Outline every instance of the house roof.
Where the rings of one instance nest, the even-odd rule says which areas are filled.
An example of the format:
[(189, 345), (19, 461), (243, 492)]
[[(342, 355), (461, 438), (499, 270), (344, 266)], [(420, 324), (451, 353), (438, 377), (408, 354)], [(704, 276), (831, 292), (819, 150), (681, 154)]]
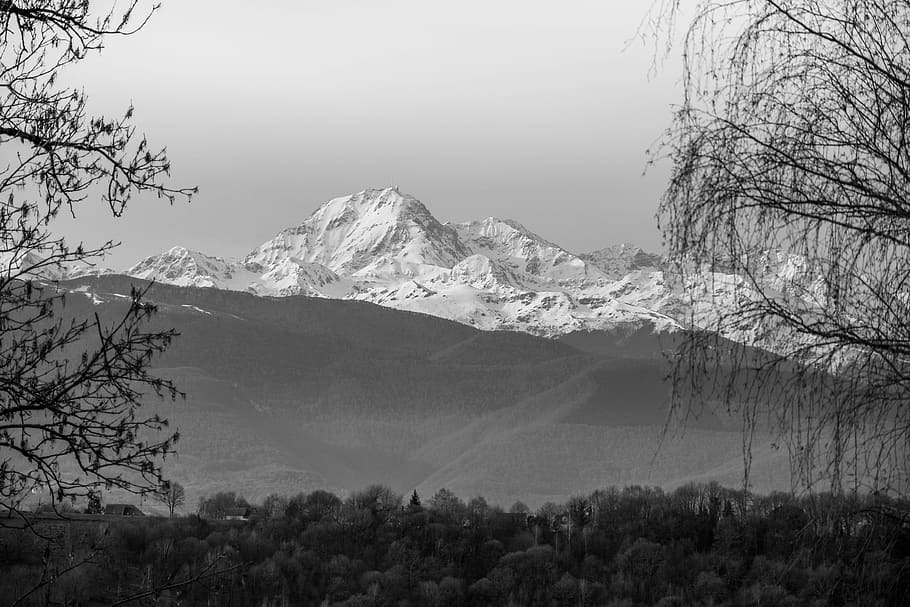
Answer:
[(134, 505), (130, 504), (107, 504), (104, 509), (104, 513), (110, 515), (133, 515), (144, 516), (144, 513)]

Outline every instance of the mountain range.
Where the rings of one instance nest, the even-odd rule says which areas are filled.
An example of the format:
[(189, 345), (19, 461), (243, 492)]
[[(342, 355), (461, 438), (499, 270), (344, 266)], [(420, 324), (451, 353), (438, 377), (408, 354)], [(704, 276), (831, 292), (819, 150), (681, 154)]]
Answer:
[[(92, 275), (121, 274), (166, 284), (240, 291), (266, 297), (307, 296), (341, 300), (358, 300), (452, 320), (484, 330), (510, 330), (554, 338), (572, 333), (609, 330), (633, 331), (645, 327), (659, 333), (694, 327), (716, 330), (737, 341), (777, 351), (782, 336), (760, 322), (718, 329), (717, 319), (746, 298), (759, 296), (742, 278), (719, 267), (707, 268), (694, 280), (669, 274), (661, 256), (629, 244), (609, 246), (594, 252), (576, 254), (541, 237), (514, 220), (493, 218), (459, 223), (440, 223), (420, 201), (393, 187), (367, 190), (325, 202), (299, 225), (284, 229), (240, 259), (227, 259), (176, 246), (119, 271), (83, 264), (52, 266), (38, 263), (40, 278), (62, 280)], [(760, 276), (765, 293), (799, 294), (811, 306), (824, 305), (824, 285), (813, 265), (800, 256), (773, 250), (756, 252), (754, 276)], [(40, 261), (33, 253), (17, 263)]]
[[(419, 200), (392, 187), (368, 190), (327, 201), (297, 226), (284, 229), (240, 259), (228, 259), (177, 246), (118, 271), (84, 263), (52, 265), (33, 252), (18, 260), (3, 260), (3, 266), (36, 268), (24, 274), (57, 281), (93, 275), (122, 274), (159, 283), (240, 291), (266, 297), (307, 296), (341, 300), (357, 300), (448, 319), (484, 330), (512, 330), (550, 338), (586, 331), (634, 331), (644, 327), (658, 333), (694, 328), (716, 331), (737, 342), (783, 352), (792, 337), (759, 318), (722, 327), (717, 320), (749, 298), (760, 297), (747, 281), (719, 265), (684, 278), (671, 274), (661, 256), (629, 244), (608, 246), (597, 251), (576, 254), (537, 235), (514, 220), (493, 218), (459, 223), (440, 223)], [(825, 305), (825, 286), (817, 268), (803, 257), (769, 249), (751, 255), (752, 275), (762, 281), (762, 294), (792, 299), (796, 295), (809, 308)]]
[(680, 326), (674, 315), (680, 308), (679, 297), (664, 286), (660, 257), (628, 244), (577, 255), (528, 230), (515, 220), (491, 218), (461, 223), (440, 223), (419, 200), (394, 188), (368, 190), (327, 201), (299, 225), (285, 229), (240, 259), (224, 259), (179, 246), (140, 261), (125, 271), (129, 276), (182, 286), (212, 287), (269, 296), (309, 295), (317, 297), (366, 301), (393, 308), (425, 313), (483, 329), (516, 330), (550, 338), (581, 330), (600, 330), (625, 325), (647, 325), (663, 331)]
[[(513, 221), (493, 218), (463, 223), (441, 223), (420, 201), (393, 188), (367, 190), (328, 201), (297, 226), (287, 228), (240, 259), (224, 259), (179, 247), (148, 257), (121, 273), (90, 267), (41, 268), (43, 276), (70, 291), (65, 313), (114, 319), (122, 312), (133, 284), (154, 282), (145, 298), (159, 306), (153, 325), (181, 334), (155, 367), (187, 393), (187, 405), (148, 404), (173, 422), (183, 437), (168, 472), (187, 487), (191, 499), (216, 490), (238, 490), (253, 500), (275, 491), (286, 493), (323, 487), (344, 492), (376, 481), (425, 495), (445, 486), (464, 496), (480, 494), (505, 505), (518, 498), (532, 505), (613, 484), (644, 483), (671, 486), (690, 481), (718, 480), (735, 486), (742, 478), (742, 420), (708, 404), (677, 433), (665, 434), (670, 390), (666, 353), (694, 319), (706, 327), (724, 306), (736, 306), (744, 294), (742, 279), (719, 269), (706, 270), (702, 279), (679, 288), (659, 256), (626, 244), (577, 255)], [(789, 489), (789, 464), (766, 428), (753, 435), (752, 484), (758, 490)], [(772, 250), (759, 255), (764, 281), (780, 291), (817, 284), (810, 263)], [(728, 337), (754, 345), (773, 342), (752, 326)]]

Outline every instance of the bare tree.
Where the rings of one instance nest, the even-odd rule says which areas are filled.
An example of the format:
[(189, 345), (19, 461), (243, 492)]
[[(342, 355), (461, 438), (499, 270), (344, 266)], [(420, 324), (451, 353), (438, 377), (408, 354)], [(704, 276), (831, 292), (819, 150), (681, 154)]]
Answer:
[(133, 108), (114, 119), (88, 114), (86, 93), (58, 85), (61, 72), (101, 48), (106, 37), (128, 35), (140, 29), (155, 7), (137, 17), (137, 2), (98, 8), (101, 3), (85, 0), (0, 0), (0, 287), (0, 505), (17, 510), (24, 495), (35, 490), (48, 491), (53, 502), (85, 495), (103, 485), (133, 492), (150, 492), (161, 485), (160, 458), (171, 451), (177, 434), (166, 434), (166, 421), (154, 415), (142, 415), (140, 400), (149, 393), (174, 398), (178, 393), (171, 383), (147, 371), (152, 358), (167, 346), (174, 333), (145, 331), (144, 326), (155, 307), (141, 301), (141, 293), (135, 290), (117, 319), (107, 321), (83, 307), (65, 307), (65, 291), (52, 281), (61, 269), (88, 268), (115, 244), (109, 242), (94, 248), (71, 246), (54, 232), (54, 220), (61, 211), (74, 214), (93, 197), (119, 216), (135, 193), (150, 192), (173, 203), (175, 197), (189, 197), (194, 190), (171, 188), (163, 181), (171, 169), (164, 151), (153, 151), (131, 123)]
[[(747, 487), (752, 432), (767, 421), (778, 430), (792, 457), (794, 478), (807, 487), (829, 482), (833, 490), (872, 488), (906, 493), (910, 440), (910, 4), (904, 0), (698, 0), (683, 42), (685, 96), (661, 150), (673, 163), (672, 179), (661, 203), (659, 217), (672, 266), (685, 289), (701, 288), (728, 298), (723, 306), (696, 308), (693, 324), (766, 347), (776, 355), (750, 354), (745, 347), (725, 346), (712, 333), (695, 333), (683, 348), (676, 371), (677, 384), (701, 388), (689, 405), (715, 397), (744, 416)], [(653, 6), (658, 35), (673, 38), (676, 20), (690, 9), (677, 0), (661, 0)], [(711, 368), (728, 361), (735, 368), (731, 379), (719, 387)]]
[(158, 500), (167, 506), (170, 517), (173, 517), (176, 509), (185, 504), (185, 489), (181, 484), (175, 481), (166, 481), (162, 486), (157, 496)]

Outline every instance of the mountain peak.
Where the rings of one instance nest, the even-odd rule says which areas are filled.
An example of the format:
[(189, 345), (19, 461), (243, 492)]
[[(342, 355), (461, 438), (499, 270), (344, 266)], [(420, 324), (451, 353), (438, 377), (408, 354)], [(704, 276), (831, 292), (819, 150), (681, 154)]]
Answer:
[(300, 225), (283, 231), (248, 255), (245, 262), (262, 266), (268, 266), (288, 257), (321, 264), (338, 274), (354, 274), (381, 260), (445, 267), (450, 268), (469, 254), (452, 229), (442, 225), (417, 198), (400, 192), (396, 186), (379, 189), (369, 189), (347, 196), (332, 199), (321, 205)]
[(202, 253), (189, 249), (186, 247), (179, 245), (175, 245), (166, 251), (164, 254), (174, 257), (184, 257), (197, 258), (210, 257)]
[(519, 238), (523, 237), (549, 245), (548, 241), (533, 232), (516, 220), (491, 216), (484, 219), (462, 222), (452, 225), (461, 234), (470, 234), (472, 238), (493, 238), (497, 239), (510, 238)]
[(412, 195), (400, 192), (397, 185), (380, 189), (367, 189), (351, 195), (333, 199), (325, 203), (310, 216), (314, 216), (358, 218), (373, 214), (377, 215), (376, 219), (390, 220), (398, 223), (419, 218), (428, 218), (435, 219), (425, 205)]
[(127, 270), (127, 274), (139, 278), (183, 286), (216, 287), (231, 276), (230, 264), (220, 257), (209, 256), (182, 246), (175, 246), (162, 253), (146, 257), (135, 265)]

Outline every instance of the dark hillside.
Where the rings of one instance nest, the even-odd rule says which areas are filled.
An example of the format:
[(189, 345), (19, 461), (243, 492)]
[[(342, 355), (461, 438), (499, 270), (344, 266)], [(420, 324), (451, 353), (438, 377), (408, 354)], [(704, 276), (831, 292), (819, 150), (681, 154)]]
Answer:
[[(191, 497), (220, 489), (238, 489), (257, 499), (271, 492), (325, 487), (341, 490), (381, 481), (400, 491), (443, 486), (505, 500), (520, 498), (537, 502), (595, 488), (605, 483), (644, 482), (672, 485), (682, 478), (728, 477), (741, 453), (736, 423), (707, 414), (688, 421), (690, 431), (667, 444), (662, 457), (654, 459), (666, 419), (669, 390), (663, 337), (643, 332), (579, 336), (560, 342), (512, 332), (485, 332), (434, 317), (398, 311), (356, 301), (334, 301), (304, 297), (264, 298), (237, 292), (152, 285), (146, 298), (159, 306), (153, 326), (176, 329), (180, 335), (156, 366), (188, 395), (185, 403), (155, 405), (180, 431), (179, 456), (168, 464), (171, 475), (185, 484)], [(64, 312), (113, 319), (124, 311), (132, 279), (109, 275), (68, 285), (82, 291), (70, 294)]]

